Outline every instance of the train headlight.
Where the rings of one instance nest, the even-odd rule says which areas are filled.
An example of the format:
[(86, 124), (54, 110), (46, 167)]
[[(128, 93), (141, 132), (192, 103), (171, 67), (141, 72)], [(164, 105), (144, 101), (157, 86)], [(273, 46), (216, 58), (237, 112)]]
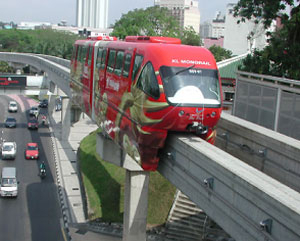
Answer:
[(212, 112), (211, 115), (211, 117), (215, 117), (216, 116), (216, 112)]
[(180, 117), (184, 115), (185, 112), (182, 110), (179, 112), (179, 115)]

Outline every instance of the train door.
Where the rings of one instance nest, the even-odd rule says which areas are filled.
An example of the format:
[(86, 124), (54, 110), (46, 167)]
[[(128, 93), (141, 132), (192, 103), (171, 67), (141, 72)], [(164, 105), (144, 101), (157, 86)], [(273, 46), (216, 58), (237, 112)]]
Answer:
[(93, 47), (92, 42), (91, 42), (86, 46), (85, 47), (86, 55), (85, 59), (83, 63), (82, 76), (81, 81), (83, 86), (83, 90), (82, 94), (83, 98), (83, 106), (84, 112), (91, 116), (90, 96), (91, 89), (92, 85), (91, 78), (92, 77), (91, 73), (92, 67)]
[[(120, 82), (120, 89), (118, 97), (118, 104), (117, 108), (118, 112), (115, 119), (115, 124), (117, 131), (115, 136), (115, 140), (119, 142), (120, 145), (123, 145), (124, 140), (132, 139), (132, 121), (129, 109), (133, 107), (133, 97), (131, 92), (131, 83), (132, 85), (131, 77), (133, 61), (134, 50), (130, 50), (119, 50), (117, 54), (115, 70), (115, 74), (119, 76)], [(118, 71), (121, 70), (121, 72)]]

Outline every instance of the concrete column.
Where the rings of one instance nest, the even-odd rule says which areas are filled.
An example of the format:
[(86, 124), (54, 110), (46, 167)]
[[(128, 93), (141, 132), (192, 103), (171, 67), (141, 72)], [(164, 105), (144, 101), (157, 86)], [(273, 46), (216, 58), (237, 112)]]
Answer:
[(275, 114), (274, 128), (274, 132), (275, 130), (277, 133), (278, 129), (279, 116), (280, 112), (280, 104), (282, 96), (282, 92), (281, 88), (278, 88), (277, 93), (276, 107)]
[(55, 109), (55, 104), (56, 96), (54, 95), (50, 95), (48, 106), (48, 112), (49, 116), (53, 114), (53, 112)]
[(126, 170), (126, 176), (124, 208), (123, 233), (123, 241), (145, 241), (146, 239), (147, 210), (148, 204), (148, 196), (149, 176), (149, 172), (141, 171), (132, 171)]
[(61, 140), (68, 140), (68, 139), (70, 132), (71, 121), (70, 120), (70, 107), (71, 103), (69, 98), (67, 97), (62, 97), (62, 107), (61, 114), (62, 126), (61, 130), (62, 130), (61, 136)]

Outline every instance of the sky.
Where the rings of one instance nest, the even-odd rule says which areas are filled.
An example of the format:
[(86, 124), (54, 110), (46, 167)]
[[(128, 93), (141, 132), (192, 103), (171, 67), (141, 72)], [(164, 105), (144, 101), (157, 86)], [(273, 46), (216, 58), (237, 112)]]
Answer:
[[(15, 23), (19, 23), (23, 21), (32, 22), (49, 22), (53, 24), (57, 24), (62, 20), (66, 20), (68, 25), (76, 25), (76, 0), (0, 0), (0, 8), (1, 10), (0, 21), (5, 22), (13, 21)], [(108, 20), (109, 24), (114, 24), (116, 20), (120, 19), (121, 16), (131, 10), (138, 8), (146, 8), (154, 5), (154, 0), (109, 0), (109, 15)], [(213, 19), (215, 15), (216, 11), (221, 11), (224, 15), (227, 3), (235, 3), (239, 0), (213, 0), (209, 1), (205, 0), (199, 0), (199, 5), (201, 22)]]

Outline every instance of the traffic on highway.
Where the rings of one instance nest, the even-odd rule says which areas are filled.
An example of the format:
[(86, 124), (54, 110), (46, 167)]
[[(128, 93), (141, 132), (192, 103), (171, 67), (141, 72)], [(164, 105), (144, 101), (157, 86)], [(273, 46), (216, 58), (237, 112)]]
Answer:
[(62, 218), (54, 172), (54, 159), (53, 148), (49, 129), (45, 122), (48, 110), (48, 103), (45, 99), (39, 104), (38, 102), (25, 96), (13, 95), (0, 95), (0, 131), (0, 149), (1, 153), (0, 168), (0, 234), (0, 240), (13, 241), (17, 240), (48, 241), (56, 240), (60, 241), (65, 240), (62, 225)]

